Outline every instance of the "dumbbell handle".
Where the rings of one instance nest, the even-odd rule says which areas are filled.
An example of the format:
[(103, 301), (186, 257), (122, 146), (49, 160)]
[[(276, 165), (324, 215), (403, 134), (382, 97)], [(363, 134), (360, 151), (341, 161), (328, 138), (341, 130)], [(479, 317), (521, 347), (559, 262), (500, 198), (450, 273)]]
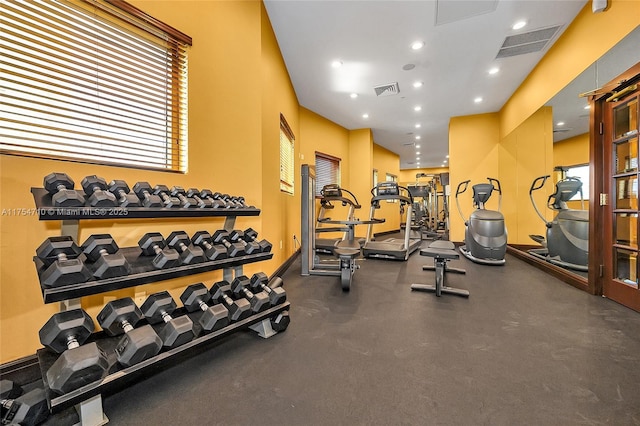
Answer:
[(253, 299), (255, 296), (251, 291), (246, 288), (247, 287), (242, 286), (241, 290), (247, 299)]
[(58, 261), (67, 261), (68, 259), (67, 255), (64, 253), (58, 253), (56, 256)]
[(168, 323), (173, 319), (171, 315), (165, 311), (164, 310), (161, 314), (162, 318), (166, 324), (167, 323)]
[(206, 311), (210, 308), (209, 307), (204, 301), (200, 300), (198, 300), (198, 305), (202, 311)]
[(127, 333), (133, 330), (135, 328), (126, 320), (122, 320), (120, 324), (121, 327), (125, 333)]
[(67, 348), (70, 349), (76, 348), (80, 346), (79, 342), (77, 340), (75, 335), (71, 335), (67, 337)]
[(124, 201), (127, 193), (122, 189), (118, 189), (117, 191), (117, 195), (120, 197), (120, 201)]
[(149, 200), (150, 199), (152, 194), (147, 190), (142, 190), (142, 193), (145, 200)]
[(213, 249), (213, 245), (207, 241), (205, 240), (204, 240), (199, 244), (202, 246), (206, 249), (209, 250)]
[(221, 298), (224, 303), (228, 306), (229, 306), (233, 305), (234, 301), (228, 295), (223, 292), (221, 292)]
[(69, 189), (65, 186), (66, 185), (60, 184), (58, 185), (57, 185), (56, 189), (58, 190), (56, 191), (61, 191)]
[(155, 244), (152, 247), (152, 248), (157, 256), (159, 254), (162, 252), (162, 248), (159, 245)]
[(268, 286), (261, 282), (259, 285), (260, 285), (260, 288), (268, 294), (272, 293), (274, 291)]

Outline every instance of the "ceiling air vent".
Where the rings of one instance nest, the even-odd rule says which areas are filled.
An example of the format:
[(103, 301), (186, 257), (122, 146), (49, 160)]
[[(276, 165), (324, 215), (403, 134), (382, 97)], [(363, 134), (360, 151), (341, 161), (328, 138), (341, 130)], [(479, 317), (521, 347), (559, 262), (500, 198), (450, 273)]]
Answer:
[(375, 92), (378, 97), (384, 96), (388, 96), (397, 95), (400, 91), (399, 86), (397, 82), (387, 84), (374, 87)]
[(553, 39), (558, 32), (561, 26), (555, 26), (549, 28), (541, 29), (529, 32), (506, 37), (496, 57), (497, 58), (501, 58), (514, 56), (536, 52), (540, 51), (546, 47), (549, 41)]

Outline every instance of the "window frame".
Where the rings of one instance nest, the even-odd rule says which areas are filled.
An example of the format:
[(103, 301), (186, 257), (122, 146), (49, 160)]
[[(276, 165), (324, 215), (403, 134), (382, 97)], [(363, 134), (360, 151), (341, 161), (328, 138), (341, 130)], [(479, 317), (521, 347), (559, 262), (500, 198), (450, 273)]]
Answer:
[[(341, 158), (317, 151), (315, 153), (315, 158), (316, 188), (315, 198), (317, 199), (322, 198), (321, 191), (324, 185), (333, 183), (341, 185)], [(331, 170), (325, 171), (324, 167), (319, 167), (318, 163), (318, 159), (326, 162)], [(328, 176), (324, 176), (327, 171), (330, 175)]]
[[(187, 171), (188, 129), (188, 77), (187, 50), (192, 44), (191, 37), (156, 19), (123, 0), (63, 0), (58, 2), (3, 2), (2, 8), (7, 15), (6, 22), (13, 31), (13, 40), (4, 46), (8, 52), (17, 52), (1, 71), (5, 76), (14, 75), (15, 79), (4, 86), (17, 99), (29, 95), (31, 105), (36, 107), (21, 106), (17, 100), (2, 115), (16, 119), (11, 126), (0, 127), (0, 153), (4, 154), (102, 165), (183, 173)], [(104, 84), (101, 73), (131, 77), (133, 86), (137, 81), (136, 65), (140, 59), (135, 55), (129, 55), (127, 62), (110, 57), (125, 45), (130, 53), (138, 52), (142, 45), (154, 46), (148, 51), (155, 55), (155, 64), (148, 81), (155, 98), (149, 97), (146, 103), (130, 103), (128, 112), (121, 100), (127, 97), (118, 93), (107, 108), (95, 99), (106, 99), (107, 85), (113, 86), (114, 77)], [(91, 64), (92, 56), (83, 57), (66, 55), (65, 44), (82, 43), (81, 52), (95, 52), (97, 65), (99, 54), (103, 54), (100, 66)], [(55, 60), (50, 64), (57, 70), (48, 74), (37, 67), (38, 53), (46, 50)], [(144, 117), (154, 123), (143, 130), (134, 122)], [(31, 30), (49, 35), (46, 42), (29, 35)], [(29, 18), (45, 8), (48, 13), (39, 21)], [(112, 32), (122, 34), (122, 41), (108, 36)], [(87, 103), (75, 102), (89, 92)], [(17, 50), (21, 43), (29, 43), (28, 48)], [(80, 34), (79, 28), (93, 28)], [(86, 85), (94, 79), (100, 83)], [(127, 99), (136, 99), (130, 92)], [(153, 119), (148, 111), (153, 108)]]
[(280, 115), (280, 129), (279, 133), (280, 137), (279, 142), (280, 166), (280, 172), (279, 176), (280, 180), (280, 192), (293, 196), (295, 192), (295, 136), (282, 112)]

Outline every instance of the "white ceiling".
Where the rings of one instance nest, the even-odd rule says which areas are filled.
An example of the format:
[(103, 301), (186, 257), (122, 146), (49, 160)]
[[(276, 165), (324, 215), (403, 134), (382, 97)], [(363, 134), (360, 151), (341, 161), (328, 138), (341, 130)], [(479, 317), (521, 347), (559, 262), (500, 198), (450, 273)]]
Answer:
[[(499, 111), (515, 90), (586, 3), (586, 0), (523, 1), (519, 0), (353, 1), (265, 0), (265, 5), (299, 102), (304, 107), (348, 129), (371, 128), (376, 143), (398, 154), (401, 169), (442, 166), (448, 152), (448, 124), (451, 117)], [(510, 57), (495, 59), (506, 37), (559, 25), (560, 30), (541, 51)], [(373, 87), (398, 81), (400, 91), (397, 95), (377, 97)], [(519, 31), (510, 28), (518, 20), (526, 20), (527, 25)], [(418, 40), (426, 42), (422, 49), (413, 51), (409, 45)], [(343, 61), (341, 68), (332, 68), (331, 63), (335, 60)], [(488, 70), (497, 66), (500, 70), (496, 75), (489, 75)], [(411, 86), (417, 80), (425, 84), (417, 90)], [(420, 152), (420, 166), (416, 164), (416, 150)], [(403, 70), (407, 64), (416, 65), (413, 69)], [(474, 103), (475, 97), (482, 97), (482, 103)], [(350, 93), (358, 93), (358, 98), (350, 99)], [(421, 111), (413, 111), (419, 104)]]

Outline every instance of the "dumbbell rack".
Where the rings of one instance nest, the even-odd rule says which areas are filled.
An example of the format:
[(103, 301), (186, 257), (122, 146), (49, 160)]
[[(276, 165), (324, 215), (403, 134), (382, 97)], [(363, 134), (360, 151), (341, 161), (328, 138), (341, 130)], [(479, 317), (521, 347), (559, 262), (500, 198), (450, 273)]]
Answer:
[[(125, 387), (146, 375), (161, 371), (162, 367), (172, 365), (181, 360), (201, 352), (204, 348), (238, 331), (250, 328), (265, 339), (277, 333), (271, 328), (270, 318), (289, 308), (290, 303), (286, 302), (240, 321), (235, 322), (218, 331), (198, 337), (190, 342), (127, 368), (122, 367), (117, 361), (114, 348), (122, 336), (110, 337), (103, 332), (94, 333), (87, 343), (94, 340), (107, 355), (110, 367), (106, 377), (61, 396), (49, 390), (45, 374), (60, 355), (43, 348), (37, 352), (50, 411), (55, 413), (74, 406), (78, 412), (81, 424), (93, 426), (106, 424), (108, 420), (102, 409), (102, 394), (109, 394)], [(243, 274), (243, 265), (273, 258), (273, 253), (261, 253), (159, 270), (152, 265), (152, 256), (142, 256), (140, 247), (124, 247), (119, 250), (125, 257), (131, 267), (131, 275), (49, 288), (41, 287), (44, 303), (60, 302), (62, 310), (81, 308), (80, 297), (216, 270), (222, 269), (224, 280), (231, 282), (233, 278)], [(31, 188), (40, 220), (62, 220), (61, 233), (78, 241), (80, 220), (98, 220), (105, 219), (116, 220), (139, 219), (225, 217), (224, 230), (229, 231), (234, 230), (236, 216), (258, 216), (261, 210), (254, 208), (219, 209), (148, 208), (140, 207), (125, 208), (117, 207), (102, 208), (86, 207), (61, 208), (53, 206), (51, 196), (44, 188)], [(174, 312), (175, 316), (189, 315), (197, 328), (199, 312), (189, 313), (183, 308), (179, 308)], [(41, 260), (34, 256), (39, 278), (43, 269)], [(163, 324), (152, 325), (157, 332)], [(194, 329), (198, 336), (200, 330)]]

